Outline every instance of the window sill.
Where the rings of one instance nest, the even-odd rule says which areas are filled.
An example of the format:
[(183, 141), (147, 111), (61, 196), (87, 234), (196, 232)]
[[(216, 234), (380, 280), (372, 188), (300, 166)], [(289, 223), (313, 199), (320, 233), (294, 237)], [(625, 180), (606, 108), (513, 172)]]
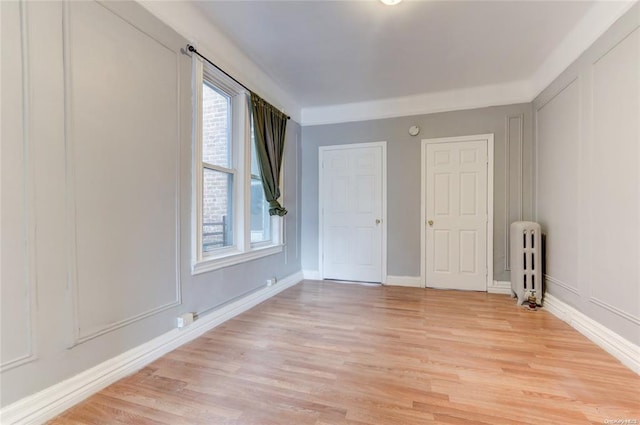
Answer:
[(283, 248), (282, 244), (277, 245), (271, 245), (266, 247), (254, 248), (250, 251), (229, 253), (212, 258), (207, 258), (195, 263), (192, 267), (192, 276), (242, 263), (282, 252)]

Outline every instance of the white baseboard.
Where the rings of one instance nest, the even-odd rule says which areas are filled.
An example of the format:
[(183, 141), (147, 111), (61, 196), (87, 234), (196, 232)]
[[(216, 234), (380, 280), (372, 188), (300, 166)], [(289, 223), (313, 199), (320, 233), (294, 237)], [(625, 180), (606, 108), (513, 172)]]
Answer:
[(496, 294), (504, 294), (511, 295), (511, 282), (509, 281), (499, 281), (493, 280), (492, 285), (487, 288), (487, 292), (489, 293)]
[(610, 354), (616, 358), (622, 363), (638, 374), (640, 374), (640, 346), (634, 344), (560, 300), (552, 295), (547, 293), (544, 297), (544, 308), (548, 311), (567, 323)]
[(200, 336), (211, 329), (240, 314), (284, 290), (300, 282), (303, 278), (303, 273), (299, 272), (280, 280), (273, 286), (262, 288), (224, 306), (198, 319), (190, 326), (180, 329), (174, 329), (150, 341), (106, 361), (75, 376), (30, 396), (28, 396), (9, 405), (0, 410), (0, 423), (7, 425), (41, 424), (54, 417), (107, 386), (135, 372), (163, 355)]
[(304, 270), (302, 271), (304, 278), (304, 279), (311, 280), (321, 280), (320, 276), (320, 272), (317, 270)]
[(418, 287), (422, 288), (422, 281), (420, 277), (408, 276), (395, 276), (387, 275), (384, 284), (390, 286)]

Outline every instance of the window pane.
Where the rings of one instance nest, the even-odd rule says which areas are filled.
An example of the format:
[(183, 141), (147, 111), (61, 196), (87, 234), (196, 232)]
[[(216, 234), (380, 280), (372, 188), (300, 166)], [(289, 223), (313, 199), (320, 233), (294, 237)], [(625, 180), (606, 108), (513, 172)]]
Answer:
[(202, 250), (204, 254), (218, 248), (233, 245), (233, 224), (232, 220), (233, 214), (232, 206), (233, 182), (233, 175), (228, 173), (221, 172), (208, 169), (204, 169), (203, 188), (203, 198), (202, 207), (203, 215), (202, 219), (203, 225)]
[(259, 179), (252, 178), (251, 183), (251, 242), (259, 242), (271, 240), (271, 222), (268, 210), (268, 204), (265, 199), (264, 193), (261, 180)]
[(231, 138), (230, 130), (231, 106), (230, 97), (225, 94), (218, 91), (206, 82), (203, 85), (202, 125), (203, 161), (215, 165), (221, 166), (227, 168), (231, 168)]

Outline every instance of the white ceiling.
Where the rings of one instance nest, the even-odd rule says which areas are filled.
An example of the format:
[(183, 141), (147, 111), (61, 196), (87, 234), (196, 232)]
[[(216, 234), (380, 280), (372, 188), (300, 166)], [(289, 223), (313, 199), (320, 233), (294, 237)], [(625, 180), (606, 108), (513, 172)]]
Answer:
[(196, 5), (210, 21), (242, 50), (269, 76), (294, 98), (303, 109), (371, 101), (500, 85), (508, 88), (522, 82), (531, 85), (536, 73), (579, 25), (594, 15), (596, 3), (589, 1), (431, 1), (406, 0), (396, 6), (385, 6), (376, 0), (328, 1), (237, 1), (197, 1)]

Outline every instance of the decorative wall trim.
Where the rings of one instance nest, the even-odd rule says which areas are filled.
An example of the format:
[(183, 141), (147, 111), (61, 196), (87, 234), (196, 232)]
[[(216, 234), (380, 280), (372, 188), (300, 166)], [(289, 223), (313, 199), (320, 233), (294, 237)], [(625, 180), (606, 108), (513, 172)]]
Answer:
[(300, 151), (301, 137), (300, 130), (296, 131), (295, 160), (295, 208), (296, 213), (295, 230), (295, 246), (296, 260), (299, 261), (301, 256), (301, 240), (300, 235), (301, 229), (298, 223), (297, 217), (299, 217), (301, 192), (301, 179), (302, 181), (300, 166), (301, 158)]
[(319, 270), (303, 270), (302, 272), (305, 280), (321, 280), (320, 274)]
[(523, 182), (523, 151), (524, 129), (524, 114), (506, 116), (505, 122), (506, 139), (505, 148), (505, 180), (506, 184), (505, 201), (505, 271), (510, 271), (510, 241), (511, 205), (511, 198), (510, 194), (511, 190), (511, 145), (512, 141), (511, 124), (511, 120), (518, 120), (519, 128), (517, 133), (518, 139), (518, 149), (517, 184), (519, 189), (518, 194), (518, 209), (517, 220), (522, 222), (523, 214), (523, 195), (524, 191)]
[[(568, 291), (575, 295), (579, 296), (579, 292), (578, 289), (553, 277), (548, 275), (549, 274), (545, 274), (544, 277), (545, 284), (547, 283), (551, 283), (560, 287), (567, 291)], [(545, 292), (546, 290), (546, 284), (545, 286)]]
[[(73, 3), (64, 1), (62, 5), (63, 11), (62, 29), (63, 33), (64, 119), (64, 134), (66, 161), (66, 195), (67, 239), (66, 246), (68, 258), (67, 265), (67, 273), (69, 281), (69, 293), (72, 310), (72, 332), (73, 338), (69, 347), (77, 345), (156, 314), (181, 304), (180, 243), (180, 191), (180, 176), (181, 172), (180, 161), (181, 156), (179, 131), (175, 136), (175, 151), (176, 173), (174, 177), (175, 199), (175, 231), (174, 235), (175, 253), (175, 294), (173, 300), (140, 313), (95, 329), (86, 334), (82, 334), (79, 310), (79, 293), (77, 243), (77, 208), (75, 182), (76, 178), (75, 155), (74, 157), (75, 138), (72, 132), (72, 115), (71, 92), (72, 80), (70, 40), (70, 9)], [(170, 49), (161, 41), (128, 20), (123, 20), (128, 24), (173, 53), (176, 58), (176, 91), (180, 92), (180, 78), (179, 53)], [(99, 3), (106, 10), (122, 19), (120, 15), (107, 4)], [(180, 123), (179, 104), (176, 108), (176, 122)], [(177, 94), (177, 101), (180, 102), (180, 96)]]
[(77, 338), (73, 346), (80, 344), (105, 334), (114, 330), (119, 329), (130, 324), (159, 313), (166, 310), (180, 305), (180, 301), (173, 301), (130, 317), (110, 324), (86, 335), (77, 337)]
[(30, 102), (31, 96), (28, 33), (29, 28), (28, 23), (27, 1), (19, 1), (20, 23), (20, 41), (22, 80), (21, 94), (22, 100), (22, 144), (23, 168), (22, 172), (25, 221), (23, 231), (24, 242), (22, 247), (24, 268), (22, 283), (25, 295), (27, 329), (28, 333), (27, 348), (24, 354), (0, 364), (0, 373), (36, 360), (36, 310), (35, 306), (36, 302), (35, 237), (35, 198), (34, 175), (32, 161), (33, 155), (30, 134), (30, 116), (31, 107)]
[(163, 355), (200, 336), (206, 332), (242, 313), (288, 288), (294, 286), (302, 280), (302, 272), (298, 272), (278, 281), (275, 285), (262, 288), (248, 295), (230, 303), (197, 320), (191, 325), (182, 329), (174, 329), (152, 340), (104, 362), (73, 377), (5, 407), (0, 412), (0, 419), (4, 425), (21, 424), (40, 424), (52, 418), (116, 381), (130, 375)]
[(511, 186), (510, 175), (511, 171), (510, 160), (511, 153), (510, 124), (511, 116), (507, 116), (505, 120), (505, 165), (505, 202), (505, 270), (510, 271), (510, 192)]
[(384, 281), (384, 285), (391, 286), (395, 286), (414, 287), (423, 288), (423, 284), (422, 280), (420, 276), (395, 276), (387, 275)]
[(501, 294), (510, 295), (512, 294), (511, 287), (511, 281), (499, 281), (493, 280), (492, 284), (487, 288), (487, 292), (493, 294)]
[(548, 311), (567, 323), (624, 364), (636, 373), (640, 375), (640, 346), (634, 344), (575, 309), (547, 292), (545, 295), (544, 308)]
[(636, 325), (640, 325), (640, 318), (624, 311), (601, 300), (595, 297), (591, 297), (589, 300), (590, 302), (615, 314), (635, 324)]
[(71, 78), (70, 68), (69, 35), (70, 6), (68, 2), (62, 2), (63, 66), (63, 83), (64, 133), (65, 155), (66, 164), (65, 169), (65, 202), (66, 232), (67, 238), (66, 242), (67, 270), (69, 293), (69, 301), (71, 305), (72, 339), (69, 345), (71, 347), (78, 343), (80, 338), (79, 329), (79, 317), (76, 253), (76, 211), (75, 192), (71, 187), (71, 182), (75, 181), (75, 168), (73, 164), (74, 151), (70, 136), (71, 128), (71, 120), (70, 116), (71, 108), (70, 94)]
[(633, 35), (634, 33), (640, 29), (640, 25), (633, 27), (635, 28), (623, 37), (619, 39), (616, 43), (611, 46), (599, 56), (590, 63), (592, 68), (596, 65), (613, 51), (621, 44), (627, 39)]

